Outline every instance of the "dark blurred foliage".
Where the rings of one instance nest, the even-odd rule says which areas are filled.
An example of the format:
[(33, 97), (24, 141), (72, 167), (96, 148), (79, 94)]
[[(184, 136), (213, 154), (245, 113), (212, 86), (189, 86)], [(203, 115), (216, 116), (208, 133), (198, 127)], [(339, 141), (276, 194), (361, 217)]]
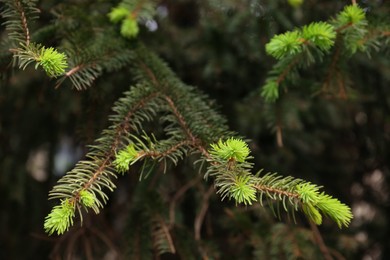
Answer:
[[(306, 0), (299, 8), (293, 8), (285, 1), (228, 0), (224, 1), (167, 0), (160, 3), (156, 16), (157, 30), (150, 30), (144, 26), (139, 37), (165, 60), (185, 83), (197, 86), (219, 104), (221, 113), (225, 115), (231, 128), (249, 139), (256, 167), (301, 178), (324, 186), (324, 190), (352, 207), (355, 216), (350, 228), (339, 231), (333, 223), (325, 222), (320, 228), (326, 244), (349, 259), (390, 259), (389, 201), (390, 123), (390, 63), (388, 46), (368, 57), (364, 54), (357, 54), (343, 64), (350, 89), (348, 98), (321, 95), (311, 96), (312, 90), (324, 80), (326, 68), (313, 68), (303, 72), (298, 87), (293, 88), (276, 103), (283, 122), (282, 132), (283, 146), (277, 145), (276, 130), (272, 123), (273, 111), (260, 97), (260, 87), (275, 61), (265, 54), (264, 46), (272, 36), (314, 21), (327, 20), (341, 10), (350, 1), (324, 1)], [(16, 70), (2, 74), (0, 92), (0, 259), (45, 259), (49, 257), (70, 256), (78, 247), (123, 252), (122, 232), (127, 218), (127, 206), (138, 182), (137, 171), (118, 180), (118, 190), (112, 194), (108, 207), (99, 215), (89, 214), (82, 228), (77, 227), (62, 237), (47, 237), (43, 231), (43, 221), (51, 206), (46, 195), (58, 178), (84, 154), (86, 149), (107, 125), (111, 107), (132, 82), (127, 73), (110, 73), (96, 81), (90, 89), (80, 92), (65, 86), (55, 89), (55, 83), (31, 66), (24, 71)], [(281, 238), (299, 236), (308, 231), (304, 220), (297, 226), (287, 221), (287, 225), (280, 223), (265, 209), (254, 207), (261, 213), (240, 214), (243, 209), (226, 202), (220, 203), (218, 196), (213, 196), (204, 229), (205, 237), (216, 237), (215, 242), (234, 258), (247, 259), (258, 256), (261, 260), (262, 252), (253, 253), (242, 240), (283, 248)], [(361, 5), (366, 8), (368, 17), (377, 20), (388, 19), (390, 4), (385, 1), (361, 1)], [(182, 186), (192, 178), (183, 174), (189, 166), (185, 163), (162, 178), (167, 178), (159, 187), (173, 193), (169, 185)], [(45, 0), (38, 2), (43, 15), (31, 26), (36, 29), (53, 21), (52, 11), (58, 1)], [(193, 224), (195, 194), (189, 194), (181, 203), (185, 208), (184, 223)], [(72, 5), (98, 12), (108, 12), (110, 5), (98, 0), (101, 10), (94, 10), (92, 1), (74, 1), (63, 1), (62, 5)], [(0, 71), (9, 71), (11, 57), (6, 53), (0, 53)], [(260, 237), (248, 237), (244, 234), (249, 230), (259, 230)], [(318, 249), (309, 249), (303, 252), (312, 252), (312, 258), (308, 255), (302, 258), (313, 259), (318, 257)], [(260, 214), (262, 222), (253, 222), (253, 217)], [(59, 39), (53, 39), (48, 44), (55, 45)], [(83, 237), (80, 243), (75, 243), (77, 237)], [(6, 36), (1, 26), (0, 37)], [(289, 258), (279, 255), (277, 259)], [(168, 256), (162, 259), (175, 259)]]

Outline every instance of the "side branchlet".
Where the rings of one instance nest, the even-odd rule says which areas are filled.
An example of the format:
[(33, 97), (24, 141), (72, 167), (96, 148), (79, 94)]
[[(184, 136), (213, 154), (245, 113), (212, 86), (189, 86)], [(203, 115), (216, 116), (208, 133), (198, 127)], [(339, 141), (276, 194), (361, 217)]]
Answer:
[(334, 19), (328, 22), (313, 22), (303, 27), (274, 36), (266, 46), (266, 52), (278, 61), (270, 72), (261, 90), (261, 96), (268, 102), (275, 102), (279, 97), (279, 93), (282, 82), (291, 81), (298, 76), (297, 70), (302, 68), (307, 67), (318, 61), (322, 61), (324, 56), (330, 52), (338, 39), (344, 47), (344, 52), (351, 56), (359, 50), (365, 51), (364, 38), (367, 33), (367, 23), (364, 10), (357, 5), (348, 5)]
[(68, 199), (64, 199), (66, 200), (62, 200), (61, 204), (54, 207), (50, 213), (46, 218), (45, 220), (44, 227), (45, 231), (50, 235), (56, 232), (59, 236), (67, 231), (68, 231), (69, 227), (73, 225), (73, 220), (75, 213), (75, 203)]
[(124, 149), (120, 151), (116, 154), (116, 158), (113, 162), (113, 163), (115, 167), (118, 172), (123, 173), (127, 172), (129, 169), (130, 164), (136, 159), (138, 158), (139, 154), (139, 152), (135, 150), (134, 144), (130, 144)]
[[(314, 184), (290, 177), (282, 177), (275, 174), (266, 174), (262, 176), (259, 174), (253, 175), (250, 171), (253, 166), (246, 161), (250, 152), (247, 145), (243, 140), (235, 138), (230, 138), (225, 141), (219, 140), (219, 142), (211, 145), (209, 162), (210, 166), (207, 175), (215, 177), (215, 185), (223, 200), (225, 198), (233, 199), (239, 204), (250, 205), (259, 199), (261, 205), (264, 198), (271, 204), (276, 203), (282, 203), (285, 211), (294, 214), (294, 211), (301, 209), (308, 219), (318, 225), (322, 224), (323, 215), (327, 216), (338, 224), (339, 227), (348, 226), (353, 216), (350, 208), (336, 199), (320, 191), (321, 187)], [(276, 213), (280, 216), (280, 211)]]

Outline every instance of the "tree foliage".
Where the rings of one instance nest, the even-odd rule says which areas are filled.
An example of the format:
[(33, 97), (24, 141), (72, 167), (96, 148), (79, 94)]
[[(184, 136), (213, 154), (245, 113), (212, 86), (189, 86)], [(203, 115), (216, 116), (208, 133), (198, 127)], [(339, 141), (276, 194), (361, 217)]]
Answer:
[[(151, 1), (123, 0), (119, 4), (99, 0), (92, 11), (87, 0), (79, 6), (70, 2), (52, 6), (54, 23), (32, 30), (32, 23), (38, 20), (39, 6), (36, 1), (2, 0), (3, 6), (1, 11), (7, 36), (2, 45), (11, 64), (2, 77), (6, 81), (12, 66), (26, 71), (34, 64), (36, 70), (41, 67), (49, 78), (57, 78), (55, 83), (49, 82), (60, 92), (67, 88), (97, 93), (99, 85), (114, 88), (117, 83), (123, 86), (113, 95), (117, 98), (109, 117), (109, 124), (101, 133), (89, 137), (89, 146), (84, 156), (65, 175), (60, 178), (49, 193), (49, 198), (57, 201), (43, 222), (46, 233), (66, 236), (70, 230), (82, 230), (79, 225), (71, 229), (74, 223), (83, 224), (91, 209), (96, 214), (106, 207), (123, 174), (137, 175), (140, 183), (131, 185), (134, 189), (128, 209), (125, 231), (127, 239), (127, 257), (149, 259), (154, 255), (173, 254), (206, 258), (219, 258), (225, 256), (219, 245), (232, 243), (213, 238), (211, 232), (202, 230), (212, 195), (216, 194), (222, 199), (234, 200), (232, 207), (224, 209), (229, 220), (210, 213), (210, 222), (227, 221), (227, 226), (234, 232), (243, 232), (238, 239), (240, 246), (234, 254), (246, 258), (248, 253), (256, 257), (278, 256), (291, 254), (293, 258), (308, 257), (318, 250), (327, 258), (331, 255), (314, 225), (322, 225), (325, 216), (340, 228), (348, 227), (353, 219), (351, 208), (324, 191), (322, 187), (302, 178), (264, 171), (269, 163), (260, 161), (256, 146), (244, 141), (243, 134), (232, 127), (211, 99), (198, 88), (185, 84), (161, 57), (167, 54), (166, 47), (157, 45), (159, 33), (169, 35), (175, 27), (162, 27), (153, 35), (153, 25), (164, 24), (165, 7), (179, 27), (192, 27), (191, 20), (204, 24), (205, 41), (216, 48), (210, 58), (218, 63), (209, 62), (202, 75), (218, 74), (219, 70), (233, 72), (237, 66), (219, 47), (223, 48), (214, 25), (196, 17), (201, 12), (219, 13), (223, 9), (241, 8), (245, 13), (233, 15), (223, 36), (234, 35), (244, 19), (258, 22), (259, 8), (255, 0), (251, 5), (243, 1), (220, 3), (211, 0), (196, 7), (191, 17), (180, 17), (180, 4)], [(283, 147), (283, 125), (300, 125), (304, 103), (295, 104), (295, 94), (308, 99), (329, 96), (344, 99), (348, 97), (347, 80), (341, 69), (342, 64), (362, 53), (372, 56), (388, 44), (389, 36), (386, 22), (370, 21), (362, 7), (352, 3), (323, 21), (307, 21), (304, 25), (273, 35), (265, 45), (265, 52), (277, 60), (265, 76), (261, 88), (256, 86), (246, 93), (260, 105), (268, 128), (274, 129), (278, 146)], [(310, 233), (297, 228), (293, 231), (283, 224), (275, 224), (268, 230), (263, 226), (253, 224), (247, 215), (252, 215), (265, 220), (269, 217), (262, 208), (270, 209), (277, 218), (287, 221), (309, 223), (316, 241), (311, 240)], [(177, 201), (194, 186), (193, 203), (197, 207), (192, 226), (185, 222), (189, 212), (176, 206)], [(109, 247), (114, 248), (104, 234), (90, 227), (91, 233)], [(273, 236), (272, 232), (292, 235), (282, 241)], [(187, 183), (178, 180), (177, 172), (185, 172)], [(240, 115), (238, 120), (251, 120), (249, 115)], [(289, 1), (290, 5), (300, 9), (301, 4)], [(75, 239), (80, 235), (75, 231), (69, 235)], [(178, 189), (174, 194), (169, 185), (175, 185)], [(324, 68), (315, 73), (308, 73), (315, 68)], [(195, 40), (182, 38), (183, 43)], [(212, 202), (215, 206), (227, 202)], [(189, 0), (181, 5), (195, 3)], [(325, 78), (321, 85), (318, 78)], [(256, 59), (255, 52), (250, 59)], [(188, 6), (182, 10), (192, 10)], [(306, 216), (307, 222), (300, 217)], [(271, 245), (269, 251), (265, 245)]]

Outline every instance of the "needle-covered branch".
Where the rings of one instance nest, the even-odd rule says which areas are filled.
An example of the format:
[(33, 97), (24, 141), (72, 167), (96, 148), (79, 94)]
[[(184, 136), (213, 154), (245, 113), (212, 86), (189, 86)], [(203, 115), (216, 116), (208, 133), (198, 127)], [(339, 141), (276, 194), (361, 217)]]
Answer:
[[(249, 149), (246, 143), (239, 139), (230, 138), (224, 142), (220, 140), (217, 144), (211, 145), (210, 153), (211, 157), (208, 160), (210, 164), (206, 177), (211, 176), (215, 178), (215, 185), (222, 198), (234, 199), (238, 203), (242, 203), (246, 205), (252, 205), (252, 203), (259, 200), (262, 206), (262, 200), (267, 200), (271, 206), (274, 203), (282, 203), (284, 210), (288, 213), (294, 214), (295, 211), (302, 210), (309, 219), (318, 225), (322, 223), (322, 215), (327, 216), (336, 222), (340, 228), (344, 226), (348, 226), (353, 216), (350, 208), (336, 199), (320, 191), (320, 187), (300, 179), (296, 179), (292, 177), (283, 177), (279, 175), (269, 173), (262, 176), (258, 173), (254, 175), (251, 172), (253, 165), (246, 161), (249, 157)], [(280, 215), (278, 206), (276, 214)]]
[[(311, 66), (332, 59), (329, 55), (337, 40), (337, 44), (335, 52), (338, 57), (341, 51), (348, 58), (358, 51), (366, 51), (369, 45), (363, 40), (369, 31), (367, 29), (368, 22), (365, 15), (364, 10), (357, 5), (351, 5), (345, 7), (336, 17), (327, 22), (313, 22), (298, 29), (274, 36), (266, 46), (266, 52), (278, 60), (269, 73), (261, 90), (261, 96), (268, 102), (274, 102), (279, 98), (281, 86), (295, 85), (300, 77), (299, 72), (302, 69), (306, 69)], [(328, 75), (327, 80), (329, 83), (329, 77), (334, 77), (334, 75)]]

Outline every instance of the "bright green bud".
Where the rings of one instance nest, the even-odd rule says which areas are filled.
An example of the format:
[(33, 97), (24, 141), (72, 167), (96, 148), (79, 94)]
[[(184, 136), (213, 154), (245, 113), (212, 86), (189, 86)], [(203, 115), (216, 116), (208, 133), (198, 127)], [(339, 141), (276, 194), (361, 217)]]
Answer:
[(67, 67), (67, 63), (66, 60), (67, 58), (65, 54), (59, 52), (53, 48), (51, 47), (49, 48), (41, 47), (39, 55), (36, 60), (37, 61), (36, 68), (40, 65), (50, 77), (56, 77), (64, 74)]
[(333, 26), (325, 22), (314, 22), (310, 24), (303, 27), (302, 32), (302, 37), (314, 44), (319, 48), (323, 50), (329, 50), (333, 45), (336, 37), (336, 33)]
[(298, 7), (302, 5), (304, 1), (302, 0), (288, 0), (288, 2), (290, 5), (290, 6), (294, 7)]
[(316, 206), (319, 209), (326, 215), (332, 219), (338, 224), (339, 228), (342, 228), (342, 226), (346, 226), (347, 227), (350, 223), (353, 217), (350, 207), (342, 203), (337, 199), (323, 193), (321, 194), (320, 195), (319, 200)]
[(302, 37), (298, 31), (291, 31), (293, 32), (288, 32), (274, 36), (268, 44), (266, 44), (266, 52), (271, 55), (277, 59), (280, 59), (286, 56), (293, 55), (300, 53), (302, 50), (302, 43), (303, 45)]
[(296, 190), (296, 191), (299, 195), (300, 198), (304, 204), (308, 203), (314, 205), (315, 205), (318, 203), (319, 199), (319, 186), (309, 183), (305, 183), (297, 185)]
[(124, 173), (128, 171), (130, 163), (134, 161), (137, 157), (138, 159), (138, 153), (135, 149), (134, 145), (132, 144), (130, 144), (124, 149), (119, 152), (116, 156), (116, 158), (113, 163), (116, 168), (117, 171), (121, 173)]
[(244, 162), (247, 158), (250, 152), (250, 151), (247, 144), (242, 140), (240, 139), (230, 138), (224, 142), (221, 140), (216, 144), (211, 144), (212, 149), (211, 149), (210, 153), (222, 159), (227, 160), (234, 160), (238, 162)]
[(250, 183), (250, 177), (248, 176), (236, 176), (235, 182), (234, 185), (232, 185), (230, 189), (231, 195), (236, 201), (238, 203), (243, 203), (246, 205), (252, 205), (252, 202), (257, 200), (256, 197), (256, 190)]
[(116, 23), (124, 19), (128, 16), (130, 15), (130, 10), (124, 7), (119, 7), (121, 6), (113, 8), (112, 9), (108, 16), (111, 22)]
[(136, 19), (132, 17), (128, 17), (127, 19), (123, 20), (121, 28), (121, 34), (123, 37), (130, 38), (134, 38), (138, 35), (139, 31), (139, 29), (138, 24)]
[(94, 194), (86, 190), (81, 190), (79, 194), (80, 196), (80, 200), (83, 205), (87, 207), (92, 207), (95, 203), (95, 198)]
[(74, 203), (70, 202), (69, 199), (66, 199), (62, 201), (60, 205), (55, 206), (50, 213), (45, 219), (44, 227), (46, 234), (47, 232), (50, 236), (51, 235), (56, 232), (59, 235), (63, 234), (66, 230), (67, 232), (69, 228), (73, 224), (73, 220), (75, 212), (75, 207)]
[(354, 24), (355, 24), (365, 19), (365, 14), (364, 10), (357, 5), (348, 5), (350, 6), (346, 6), (343, 11), (339, 14), (338, 14), (336, 19), (341, 25)]

